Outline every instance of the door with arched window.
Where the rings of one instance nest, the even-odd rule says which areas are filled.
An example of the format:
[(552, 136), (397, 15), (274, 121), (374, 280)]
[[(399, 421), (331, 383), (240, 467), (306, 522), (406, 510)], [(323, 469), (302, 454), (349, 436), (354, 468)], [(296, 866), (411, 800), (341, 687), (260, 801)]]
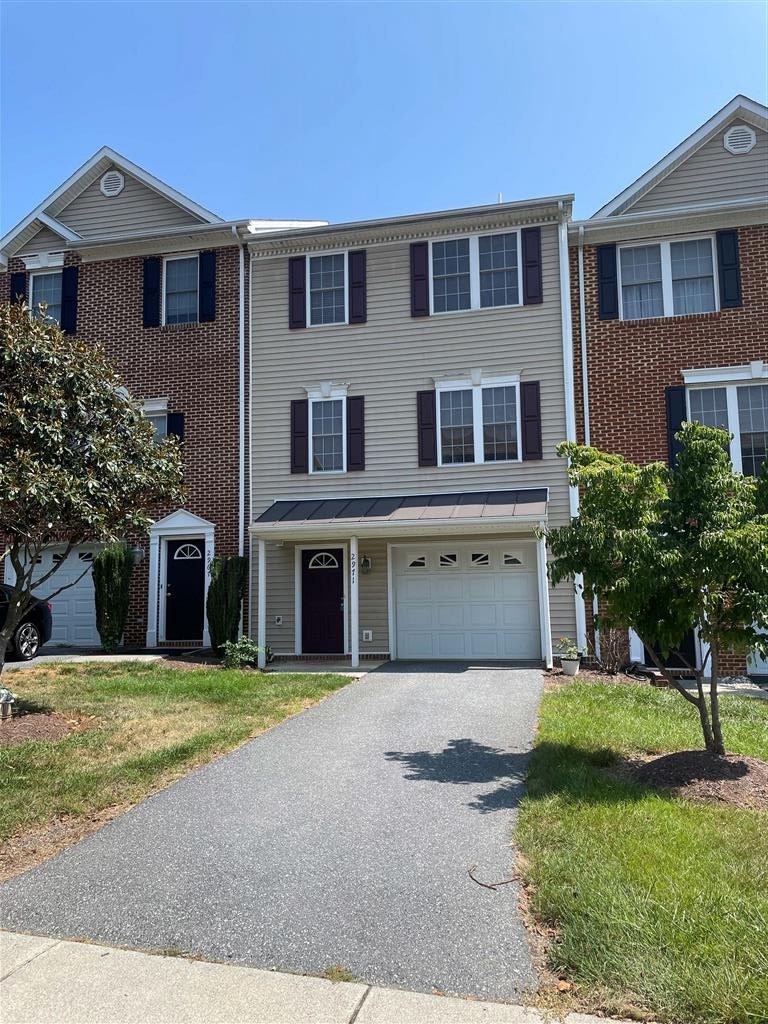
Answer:
[(205, 578), (205, 543), (203, 538), (167, 540), (165, 594), (165, 641), (199, 642), (203, 637)]
[(302, 592), (301, 596), (302, 652), (306, 654), (344, 654), (344, 616), (343, 549), (335, 548), (302, 550)]

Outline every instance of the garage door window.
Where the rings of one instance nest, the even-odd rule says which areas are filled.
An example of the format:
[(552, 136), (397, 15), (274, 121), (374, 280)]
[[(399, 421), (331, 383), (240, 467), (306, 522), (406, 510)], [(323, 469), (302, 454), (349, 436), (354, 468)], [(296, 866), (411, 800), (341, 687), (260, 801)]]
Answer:
[(490, 554), (486, 552), (471, 553), (471, 565), (477, 567), (490, 566)]
[(458, 555), (455, 553), (441, 553), (439, 556), (439, 567), (455, 567), (458, 563)]
[(419, 555), (411, 558), (408, 563), (408, 568), (426, 568), (426, 555)]
[(522, 561), (518, 554), (510, 553), (504, 553), (503, 560), (504, 566), (508, 566), (521, 565)]

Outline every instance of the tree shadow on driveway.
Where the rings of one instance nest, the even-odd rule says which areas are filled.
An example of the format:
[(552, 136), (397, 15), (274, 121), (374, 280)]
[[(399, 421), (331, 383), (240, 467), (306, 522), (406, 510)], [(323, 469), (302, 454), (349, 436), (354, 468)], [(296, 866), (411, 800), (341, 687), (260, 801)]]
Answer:
[(518, 806), (525, 791), (524, 783), (529, 753), (511, 752), (488, 746), (467, 738), (449, 740), (443, 751), (387, 751), (384, 756), (387, 760), (405, 765), (407, 769), (404, 778), (409, 781), (422, 781), (466, 785), (475, 785), (500, 781), (502, 785), (490, 792), (478, 794), (467, 806), (481, 813), (513, 809)]

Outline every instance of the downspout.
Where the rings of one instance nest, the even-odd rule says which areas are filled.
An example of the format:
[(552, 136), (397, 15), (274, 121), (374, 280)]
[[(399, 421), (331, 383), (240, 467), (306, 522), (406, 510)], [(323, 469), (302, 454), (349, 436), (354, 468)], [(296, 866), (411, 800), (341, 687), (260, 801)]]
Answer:
[[(563, 201), (559, 200), (560, 217), (558, 227), (559, 247), (560, 290), (565, 404), (566, 440), (573, 442), (577, 441), (574, 389), (573, 344), (572, 329), (568, 237), (568, 230)], [(586, 650), (586, 618), (583, 597), (583, 576), (579, 574), (574, 578), (575, 596), (576, 641), (580, 651)], [(578, 488), (569, 485), (569, 509), (571, 520), (578, 516), (579, 500)]]
[[(584, 226), (580, 223), (578, 233), (579, 306), (580, 324), (580, 337), (582, 380), (582, 390), (584, 433), (584, 443), (589, 447), (591, 440), (587, 348), (587, 336), (585, 300), (584, 265)], [(600, 638), (598, 630), (593, 625), (595, 654), (596, 658), (600, 659)], [(594, 594), (592, 603), (593, 615), (593, 624), (598, 615), (599, 609), (597, 596)]]
[(245, 246), (240, 239), (237, 228), (234, 224), (231, 229), (238, 245), (239, 253), (239, 352), (238, 375), (239, 443), (239, 482), (238, 505), (238, 553), (241, 557), (244, 552), (245, 502)]

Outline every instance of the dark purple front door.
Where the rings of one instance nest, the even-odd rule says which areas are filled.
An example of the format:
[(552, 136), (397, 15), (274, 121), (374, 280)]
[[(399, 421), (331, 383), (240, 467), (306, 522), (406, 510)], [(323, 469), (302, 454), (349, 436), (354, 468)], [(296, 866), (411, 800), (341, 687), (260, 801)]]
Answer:
[(319, 548), (301, 551), (302, 571), (302, 653), (307, 654), (344, 654), (343, 549), (335, 548)]

